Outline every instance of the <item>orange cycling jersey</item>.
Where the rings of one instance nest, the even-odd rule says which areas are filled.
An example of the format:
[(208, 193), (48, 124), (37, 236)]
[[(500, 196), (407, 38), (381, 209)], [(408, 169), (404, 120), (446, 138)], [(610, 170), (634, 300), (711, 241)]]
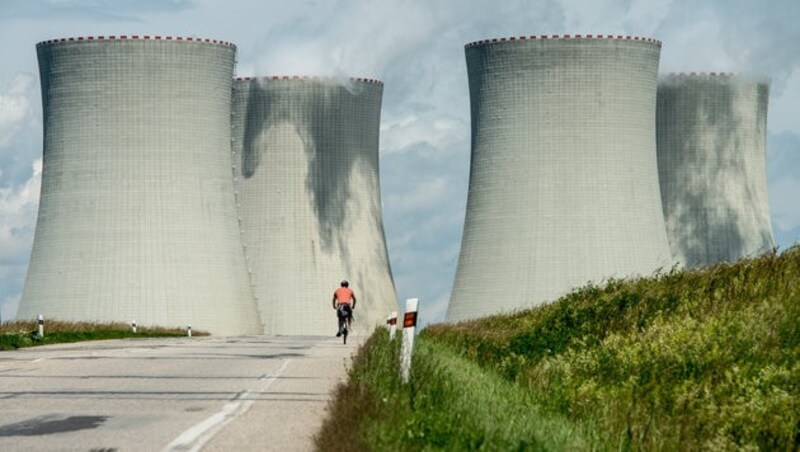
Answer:
[(350, 289), (345, 287), (341, 287), (336, 290), (334, 295), (339, 304), (350, 304), (352, 301), (353, 291)]

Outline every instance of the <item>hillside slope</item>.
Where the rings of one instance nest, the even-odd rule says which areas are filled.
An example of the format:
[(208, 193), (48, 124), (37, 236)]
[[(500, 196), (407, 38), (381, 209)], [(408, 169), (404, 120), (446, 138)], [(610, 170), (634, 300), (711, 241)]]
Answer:
[[(449, 435), (471, 435), (481, 440), (469, 447), (540, 449), (728, 449), (751, 448), (789, 450), (800, 448), (800, 246), (778, 255), (770, 254), (751, 260), (690, 272), (675, 271), (651, 278), (609, 281), (606, 285), (584, 287), (547, 306), (503, 316), (494, 316), (455, 325), (435, 325), (423, 330), (410, 386), (397, 383), (392, 360), (385, 358), (377, 370), (376, 354), (393, 355), (397, 346), (381, 339), (382, 332), (364, 349), (351, 372), (348, 390), (370, 395), (360, 403), (373, 406), (370, 418), (354, 423), (355, 435), (365, 439), (364, 447), (410, 449), (458, 446), (447, 440)], [(493, 407), (455, 416), (452, 392), (431, 389), (430, 379), (438, 381), (434, 386), (460, 388), (454, 393), (483, 393), (470, 382), (486, 388), (511, 384), (515, 395), (499, 396), (484, 403)], [(545, 441), (523, 428), (511, 429), (501, 439), (491, 434), (500, 425), (522, 425), (556, 422), (564, 435)], [(413, 436), (419, 419), (429, 419), (423, 432), (438, 443)], [(406, 430), (404, 435), (375, 435), (389, 425)], [(460, 382), (453, 379), (460, 375), (474, 375), (481, 374)], [(577, 444), (563, 443), (564, 438), (576, 438)], [(450, 370), (443, 372), (441, 363), (446, 361)], [(372, 378), (378, 371), (388, 378)], [(390, 408), (382, 400), (395, 400)], [(334, 417), (339, 402), (333, 401)]]

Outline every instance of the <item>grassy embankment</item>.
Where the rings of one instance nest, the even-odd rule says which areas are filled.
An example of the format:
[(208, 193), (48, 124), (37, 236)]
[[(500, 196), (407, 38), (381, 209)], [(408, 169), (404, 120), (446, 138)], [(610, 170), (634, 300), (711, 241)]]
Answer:
[(460, 324), (430, 326), (420, 336), (410, 385), (402, 385), (396, 376), (398, 341), (390, 344), (384, 331), (377, 331), (356, 357), (347, 383), (338, 387), (330, 415), (316, 439), (319, 449), (362, 450), (475, 449), (624, 449), (646, 450), (745, 449), (796, 450), (800, 447), (800, 246), (783, 253), (692, 272), (677, 271), (654, 277), (583, 287), (550, 305), (509, 315), (490, 317)]
[[(43, 338), (39, 337), (37, 321), (23, 321), (5, 322), (0, 325), (0, 350), (6, 350), (32, 346), (93, 340), (152, 337), (175, 337), (188, 335), (185, 329), (171, 328), (154, 327), (148, 328), (138, 327), (137, 333), (133, 333), (130, 325), (123, 323), (70, 322), (49, 320), (45, 323), (45, 334)], [(202, 331), (193, 331), (192, 335), (201, 336), (209, 335)]]

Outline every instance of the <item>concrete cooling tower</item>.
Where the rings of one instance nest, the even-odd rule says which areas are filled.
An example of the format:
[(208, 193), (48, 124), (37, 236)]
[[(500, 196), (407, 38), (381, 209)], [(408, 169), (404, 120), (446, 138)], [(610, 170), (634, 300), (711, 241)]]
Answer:
[(41, 200), (30, 266), (18, 316), (26, 319), (41, 313), (48, 318), (82, 321), (137, 321), (140, 325), (187, 326), (219, 334), (261, 333), (262, 329), (249, 283), (237, 221), (230, 165), (230, 97), (235, 45), (208, 39), (150, 36), (77, 37), (38, 43), (44, 119), (44, 163)]
[(396, 309), (397, 301), (385, 243), (380, 196), (378, 149), (382, 83), (364, 79), (336, 80), (302, 77), (268, 77), (259, 79), (241, 78), (234, 81), (232, 123), (234, 177), (240, 209), (240, 219), (252, 280), (266, 333), (284, 335), (312, 334), (333, 335), (337, 328), (330, 298), (342, 279), (348, 280), (358, 299), (354, 327), (358, 333), (367, 333), (384, 321), (388, 312)]
[(564, 35), (496, 39), (467, 44), (466, 53), (471, 102), (472, 146), (469, 191), (463, 240), (446, 320), (455, 321), (531, 306), (553, 300), (576, 287), (614, 276), (647, 275), (670, 262), (658, 184), (655, 143), (655, 108), (660, 42), (639, 37), (595, 35)]
[(709, 265), (723, 261), (732, 262), (744, 257), (760, 254), (774, 247), (768, 202), (765, 162), (767, 111), (769, 92), (768, 82), (751, 80), (729, 74), (674, 74), (665, 78), (659, 83), (657, 106), (657, 142), (659, 177), (668, 236), (674, 258), (689, 268)]

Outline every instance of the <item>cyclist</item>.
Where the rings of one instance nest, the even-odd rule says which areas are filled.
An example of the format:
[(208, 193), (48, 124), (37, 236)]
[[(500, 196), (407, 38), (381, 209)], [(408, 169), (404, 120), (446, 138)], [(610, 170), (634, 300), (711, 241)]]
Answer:
[(345, 280), (340, 283), (340, 287), (333, 293), (332, 304), (333, 308), (337, 311), (338, 325), (338, 331), (336, 335), (338, 337), (342, 335), (344, 326), (344, 320), (346, 317), (348, 329), (352, 322), (353, 314), (356, 303), (356, 297), (354, 293), (349, 287), (349, 282)]

